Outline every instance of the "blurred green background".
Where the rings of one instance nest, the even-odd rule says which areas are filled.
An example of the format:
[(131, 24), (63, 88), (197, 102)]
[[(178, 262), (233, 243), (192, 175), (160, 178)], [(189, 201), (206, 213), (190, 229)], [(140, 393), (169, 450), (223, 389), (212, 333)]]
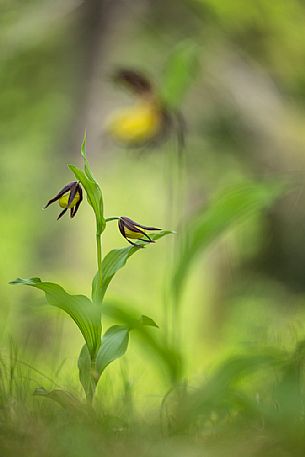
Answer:
[[(220, 192), (242, 183), (289, 182), (290, 188), (264, 210), (255, 212), (241, 223), (235, 223), (192, 262), (183, 290), (181, 304), (181, 333), (179, 343), (185, 365), (184, 378), (193, 389), (197, 388), (222, 361), (235, 354), (263, 346), (293, 353), (295, 346), (304, 338), (305, 298), (305, 209), (303, 201), (305, 130), (305, 6), (303, 0), (231, 0), (138, 0), (34, 1), (0, 0), (0, 113), (0, 199), (1, 357), (6, 368), (17, 351), (20, 365), (29, 369), (17, 379), (29, 393), (41, 385), (54, 387), (54, 382), (77, 395), (82, 395), (76, 365), (82, 339), (73, 323), (62, 314), (46, 306), (44, 298), (32, 290), (12, 288), (7, 283), (16, 277), (36, 276), (63, 284), (69, 292), (90, 294), (90, 282), (96, 270), (93, 214), (87, 204), (83, 204), (75, 220), (65, 217), (57, 223), (58, 207), (41, 211), (46, 202), (73, 178), (66, 164), (81, 165), (80, 146), (86, 127), (88, 158), (103, 190), (106, 217), (125, 215), (145, 224), (177, 230), (177, 239), (194, 218), (202, 217)], [(104, 127), (110, 114), (133, 101), (125, 92), (112, 85), (110, 75), (117, 66), (135, 67), (149, 75), (161, 92), (167, 62), (176, 45), (187, 40), (195, 44), (200, 68), (188, 88), (180, 108), (186, 120), (187, 130), (182, 189), (176, 190), (173, 159), (176, 143), (173, 135), (157, 147), (138, 149), (120, 147), (104, 134)], [(169, 283), (179, 249), (179, 240), (167, 237), (133, 257), (113, 281), (106, 297), (151, 317), (158, 323), (160, 338), (166, 338)], [(155, 419), (163, 397), (170, 387), (161, 362), (145, 348), (145, 344), (132, 336), (127, 355), (108, 369), (98, 389), (98, 401), (128, 417), (127, 404), (147, 425), (151, 413)], [(201, 437), (223, 433), (223, 450), (209, 443), (204, 455), (227, 455), (227, 436), (215, 407), (195, 442), (169, 440), (147, 452), (131, 443), (129, 453), (140, 455), (201, 455)], [(253, 439), (251, 450), (246, 447), (251, 428), (234, 442), (232, 455), (305, 455), (302, 431), (285, 448), (273, 437), (282, 434), (278, 425), (266, 449), (263, 445), (270, 430)], [(103, 252), (126, 245), (114, 222), (105, 232)], [(250, 385), (252, 399), (260, 395), (255, 386), (263, 384), (267, 391), (270, 378), (266, 367), (260, 383), (258, 374)], [(100, 455), (86, 445), (81, 452), (71, 448), (67, 455)], [(15, 444), (8, 444), (5, 453), (16, 456)], [(296, 412), (292, 407), (292, 416), (299, 414), (303, 421), (304, 411)], [(7, 437), (3, 431), (0, 438), (6, 443)], [(36, 448), (44, 452), (42, 442)], [(122, 455), (119, 446), (113, 452)]]

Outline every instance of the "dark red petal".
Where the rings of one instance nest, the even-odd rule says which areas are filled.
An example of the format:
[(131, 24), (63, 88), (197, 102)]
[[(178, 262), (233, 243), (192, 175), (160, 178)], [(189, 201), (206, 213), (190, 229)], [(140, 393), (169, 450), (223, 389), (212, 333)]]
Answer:
[(68, 205), (67, 206), (69, 207), (73, 201), (75, 196), (76, 196), (77, 188), (77, 183), (76, 183), (72, 186), (71, 187), (68, 201)]
[[(76, 214), (78, 210), (82, 200), (82, 197), (76, 204), (72, 209), (71, 207), (70, 217), (73, 218)], [(75, 211), (72, 211), (73, 210)]]
[(118, 222), (118, 227), (121, 234), (125, 237), (124, 227), (123, 223), (121, 219), (119, 219)]
[(131, 69), (121, 68), (116, 71), (113, 76), (113, 80), (116, 82), (125, 84), (128, 88), (137, 94), (141, 94), (145, 93), (152, 92), (152, 85), (148, 78), (140, 72), (136, 70)]
[(65, 214), (68, 208), (65, 208), (59, 215), (57, 219), (58, 220)]
[(145, 230), (161, 230), (163, 229), (153, 227), (145, 226), (138, 223), (134, 221), (129, 218), (124, 216), (125, 217), (121, 217), (121, 218), (124, 222), (127, 228), (136, 232), (143, 232), (140, 230), (136, 228), (139, 227), (140, 227)]
[(63, 188), (63, 189), (59, 191), (57, 195), (48, 201), (48, 202), (44, 208), (46, 208), (51, 204), (60, 199), (61, 195), (62, 196), (72, 188), (76, 183), (77, 182), (72, 182), (68, 184)]

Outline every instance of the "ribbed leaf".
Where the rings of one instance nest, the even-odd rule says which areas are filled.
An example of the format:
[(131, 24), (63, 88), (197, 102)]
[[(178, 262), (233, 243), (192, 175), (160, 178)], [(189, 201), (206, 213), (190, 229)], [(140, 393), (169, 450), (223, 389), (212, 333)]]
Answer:
[(283, 191), (283, 184), (275, 183), (251, 183), (247, 182), (236, 186), (227, 190), (220, 196), (216, 200), (212, 202), (208, 208), (199, 212), (188, 224), (185, 228), (185, 238), (181, 244), (181, 249), (180, 253), (173, 277), (173, 290), (177, 303), (187, 275), (190, 266), (196, 256), (205, 249), (209, 247), (214, 241), (229, 229), (256, 213), (270, 206), (274, 201)]
[(107, 330), (103, 336), (100, 348), (97, 355), (96, 364), (96, 369), (99, 377), (104, 370), (111, 362), (124, 355), (128, 347), (129, 339), (129, 332), (132, 330), (142, 330), (144, 326), (149, 326), (158, 327), (154, 320), (146, 316), (142, 315), (140, 319), (132, 316), (128, 316), (128, 319), (125, 319), (126, 325), (114, 325)]
[(86, 191), (87, 199), (89, 203), (93, 209), (96, 217), (97, 227), (97, 234), (101, 234), (105, 227), (105, 220), (103, 214), (103, 200), (101, 188), (95, 179), (92, 173), (87, 159), (86, 152), (86, 134), (82, 144), (81, 153), (84, 160), (84, 171), (73, 165), (69, 165), (70, 170), (73, 172), (76, 178), (82, 185)]
[(98, 378), (93, 371), (92, 362), (89, 350), (87, 346), (88, 345), (84, 345), (81, 350), (78, 360), (79, 378), (82, 385), (86, 394), (86, 398), (91, 401), (93, 398), (96, 388)]
[(35, 396), (39, 396), (47, 398), (52, 400), (56, 402), (66, 409), (74, 413), (76, 412), (78, 413), (83, 410), (83, 406), (80, 401), (76, 398), (69, 392), (65, 390), (59, 389), (55, 389), (51, 391), (48, 391), (42, 387), (35, 389), (34, 394)]
[(143, 347), (151, 352), (159, 361), (158, 366), (161, 369), (162, 375), (166, 374), (171, 383), (175, 383), (182, 378), (183, 367), (182, 358), (176, 347), (171, 347), (168, 342), (158, 334), (156, 338), (154, 334), (146, 327), (152, 325), (153, 321), (156, 327), (158, 325), (150, 318), (146, 316), (143, 316), (139, 319), (135, 310), (131, 309), (128, 303), (116, 302), (106, 300), (103, 306), (103, 314), (127, 327), (131, 328), (136, 330), (138, 336), (143, 342)]
[(90, 181), (95, 181), (95, 179), (92, 172), (87, 158), (86, 143), (86, 132), (85, 132), (83, 141), (81, 147), (81, 154), (83, 158), (84, 162), (84, 165), (85, 173), (88, 179), (92, 180)]
[(113, 326), (109, 328), (103, 336), (102, 343), (97, 355), (96, 364), (96, 368), (99, 375), (101, 375), (104, 370), (111, 362), (125, 354), (128, 346), (129, 340), (129, 327), (117, 325), (113, 325)]
[[(103, 260), (102, 265), (102, 277), (103, 282), (101, 292), (99, 289), (99, 279), (97, 273), (93, 280), (92, 287), (92, 298), (93, 302), (101, 302), (107, 289), (109, 284), (113, 277), (126, 263), (129, 257), (135, 253), (139, 251), (148, 244), (140, 240), (137, 244), (138, 247), (133, 246), (129, 246), (125, 248), (112, 250), (107, 254)], [(153, 234), (149, 234), (152, 240), (156, 241), (166, 235), (174, 233), (174, 232), (167, 230), (163, 230)]]
[(85, 295), (69, 295), (62, 287), (55, 283), (47, 282), (43, 282), (38, 278), (23, 279), (17, 278), (16, 280), (11, 282), (11, 284), (19, 284), (31, 286), (41, 290), (45, 293), (47, 302), (51, 305), (61, 309), (70, 315), (80, 330), (87, 344), (90, 354), (94, 355), (100, 344), (101, 332), (101, 313), (97, 306), (90, 301)]

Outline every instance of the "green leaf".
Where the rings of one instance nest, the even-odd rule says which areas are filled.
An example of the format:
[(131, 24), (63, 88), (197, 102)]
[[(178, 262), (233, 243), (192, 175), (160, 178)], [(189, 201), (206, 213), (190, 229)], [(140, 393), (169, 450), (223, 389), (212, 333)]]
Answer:
[(106, 225), (103, 213), (103, 200), (101, 188), (95, 179), (92, 173), (87, 159), (86, 150), (86, 134), (85, 134), (81, 149), (81, 154), (84, 160), (84, 171), (73, 165), (68, 165), (70, 169), (74, 174), (77, 180), (80, 181), (86, 192), (88, 202), (93, 209), (96, 217), (97, 230), (97, 234), (100, 235), (103, 231)]
[(176, 347), (169, 346), (168, 341), (163, 340), (161, 335), (156, 336), (146, 327), (152, 325), (153, 320), (146, 316), (142, 316), (138, 320), (137, 313), (128, 306), (128, 304), (115, 301), (110, 302), (107, 300), (103, 307), (103, 314), (122, 323), (126, 327), (134, 329), (137, 333), (143, 343), (142, 346), (149, 350), (158, 360), (157, 366), (161, 371), (162, 376), (166, 373), (171, 383), (175, 384), (179, 380), (181, 380), (183, 367), (182, 358)]
[[(92, 285), (92, 301), (97, 302), (102, 300), (109, 285), (113, 277), (126, 263), (130, 256), (147, 246), (147, 243), (139, 241), (137, 244), (137, 247), (133, 246), (129, 246), (125, 248), (112, 250), (107, 254), (103, 260), (102, 265), (102, 274), (103, 282), (101, 291), (99, 291), (99, 279), (98, 272), (94, 277)], [(154, 234), (149, 234), (152, 240), (156, 241), (164, 236), (170, 234), (175, 233), (166, 229)]]
[(237, 392), (239, 399), (241, 391), (238, 387), (242, 381), (244, 385), (248, 377), (251, 383), (251, 376), (255, 376), (255, 374), (263, 369), (266, 377), (266, 370), (281, 369), (286, 358), (284, 351), (271, 348), (266, 348), (261, 352), (235, 355), (227, 358), (203, 384), (191, 395), (190, 412), (193, 415), (195, 411), (202, 414), (203, 413), (210, 414), (211, 411), (223, 406), (227, 409), (232, 399), (232, 393)]
[[(107, 301), (103, 307), (103, 315), (105, 315), (120, 322), (124, 328), (135, 331), (140, 339), (142, 340), (142, 346), (151, 352), (158, 360), (157, 366), (161, 371), (162, 376), (167, 375), (170, 382), (175, 384), (179, 380), (181, 380), (183, 371), (182, 357), (181, 356), (175, 347), (169, 346), (168, 342), (163, 339), (161, 334), (156, 338), (152, 331), (147, 327), (152, 326), (157, 327), (157, 324), (149, 317), (145, 316), (137, 317), (136, 311), (130, 309), (126, 303), (110, 302)], [(100, 352), (102, 349), (101, 345)]]
[(145, 315), (142, 315), (139, 320), (140, 324), (144, 325), (145, 326), (150, 326), (154, 327), (159, 328), (159, 327), (154, 320), (149, 317)]
[(86, 398), (89, 400), (93, 399), (96, 388), (98, 377), (93, 370), (92, 363), (89, 350), (87, 346), (88, 345), (84, 345), (81, 350), (78, 360), (79, 378), (82, 385), (86, 394)]
[(103, 215), (103, 204), (102, 193), (100, 188), (96, 181), (89, 178), (84, 171), (80, 169), (75, 166), (70, 164), (69, 167), (74, 174), (77, 180), (80, 181), (86, 192), (88, 202), (93, 209), (96, 217), (97, 230), (97, 234), (101, 234), (105, 227), (105, 221)]
[[(92, 283), (92, 287), (91, 296), (93, 303), (95, 303), (101, 305), (102, 303), (103, 298), (104, 294), (102, 291), (103, 291), (103, 286), (101, 289), (100, 284), (100, 277), (99, 272), (97, 272), (93, 279)], [(103, 282), (104, 284), (104, 279)]]
[(178, 304), (183, 286), (186, 279), (190, 267), (193, 261), (199, 253), (210, 246), (216, 239), (222, 235), (229, 229), (240, 223), (260, 211), (271, 206), (275, 199), (283, 192), (284, 186), (280, 183), (250, 183), (248, 182), (237, 185), (232, 188), (228, 189), (212, 202), (208, 208), (199, 212), (187, 225), (184, 229), (185, 237), (181, 244), (181, 248), (178, 260), (174, 271), (172, 283), (176, 304)]
[(38, 278), (23, 279), (17, 278), (16, 280), (11, 282), (10, 284), (18, 284), (32, 286), (45, 292), (47, 302), (51, 305), (61, 309), (67, 313), (74, 321), (80, 330), (85, 340), (91, 355), (93, 356), (96, 352), (100, 344), (101, 332), (101, 313), (98, 307), (94, 304), (85, 295), (69, 295), (62, 287), (55, 283), (47, 282), (43, 282)]
[[(125, 325), (114, 325), (107, 330), (103, 336), (100, 348), (97, 355), (96, 362), (96, 368), (97, 376), (100, 377), (105, 368), (113, 361), (124, 355), (127, 349), (129, 341), (129, 332), (132, 330), (140, 330), (145, 326), (149, 326), (158, 327), (154, 320), (147, 316), (143, 315), (139, 319), (125, 312), (116, 315), (112, 315), (112, 317), (117, 317), (120, 319), (123, 314), (123, 318)], [(89, 358), (84, 354), (84, 364), (86, 370), (88, 370)], [(83, 382), (81, 379), (82, 384), (88, 386), (89, 380), (88, 375), (85, 374)], [(105, 314), (110, 315), (109, 308), (105, 310)]]
[(164, 73), (161, 95), (162, 99), (167, 107), (171, 109), (175, 109), (179, 107), (185, 94), (198, 73), (199, 68), (198, 59), (198, 46), (191, 40), (185, 40), (176, 46), (176, 47), (168, 59)]
[(86, 130), (84, 136), (84, 138), (81, 147), (81, 154), (83, 158), (84, 161), (84, 165), (85, 173), (88, 179), (92, 180), (90, 181), (95, 181), (95, 179), (92, 172), (87, 158), (86, 143)]
[(52, 400), (56, 402), (66, 409), (74, 412), (80, 412), (83, 407), (82, 403), (69, 392), (65, 390), (59, 389), (55, 389), (51, 391), (47, 391), (45, 388), (41, 387), (35, 389), (34, 394), (36, 396), (41, 396)]
[(100, 376), (106, 367), (113, 361), (125, 354), (128, 346), (129, 340), (129, 327), (117, 325), (113, 325), (113, 326), (109, 328), (103, 336), (101, 346), (98, 352), (96, 362), (96, 368), (99, 375)]
[(126, 304), (118, 304), (116, 301), (115, 303), (111, 301), (111, 303), (107, 301), (103, 306), (103, 314), (109, 317), (122, 323), (131, 330), (136, 329), (141, 329), (145, 326), (149, 326), (159, 328), (159, 327), (153, 319), (145, 315), (141, 315), (139, 319), (138, 315), (138, 311), (133, 310)]

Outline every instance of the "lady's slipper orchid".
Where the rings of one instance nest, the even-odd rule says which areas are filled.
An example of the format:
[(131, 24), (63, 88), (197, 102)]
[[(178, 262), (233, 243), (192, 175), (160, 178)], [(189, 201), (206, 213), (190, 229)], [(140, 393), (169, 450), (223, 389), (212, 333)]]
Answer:
[(136, 96), (136, 101), (133, 106), (121, 109), (111, 115), (106, 123), (106, 132), (117, 142), (122, 145), (134, 147), (140, 147), (147, 144), (154, 145), (167, 136), (169, 130), (172, 125), (172, 120), (170, 114), (156, 93), (151, 82), (147, 77), (137, 70), (121, 68), (114, 73), (112, 78), (114, 82), (119, 83)]
[(169, 124), (169, 120), (165, 111), (154, 102), (148, 101), (145, 100), (137, 103), (133, 106), (128, 108), (122, 109), (113, 114), (108, 121), (106, 129), (111, 136), (119, 143), (128, 146), (142, 146), (148, 143), (152, 143), (154, 142), (163, 135)]
[(120, 231), (123, 236), (128, 242), (134, 246), (138, 246), (129, 239), (138, 239), (144, 241), (148, 243), (152, 243), (154, 242), (146, 232), (147, 231), (157, 231), (162, 229), (152, 227), (144, 226), (134, 221), (127, 217), (120, 217), (118, 222), (118, 226)]
[(47, 205), (44, 207), (47, 208), (51, 204), (58, 200), (59, 206), (64, 209), (58, 216), (57, 220), (61, 218), (69, 208), (70, 210), (70, 217), (73, 218), (78, 210), (79, 207), (82, 201), (83, 197), (82, 189), (79, 182), (73, 181), (65, 186), (61, 191), (59, 191), (57, 195), (48, 201)]

